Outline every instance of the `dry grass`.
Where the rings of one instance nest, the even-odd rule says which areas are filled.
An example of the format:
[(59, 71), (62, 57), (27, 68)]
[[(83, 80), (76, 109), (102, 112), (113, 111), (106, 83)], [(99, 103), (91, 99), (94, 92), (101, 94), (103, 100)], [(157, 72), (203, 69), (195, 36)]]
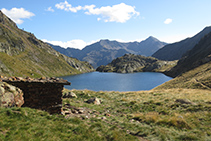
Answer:
[[(59, 115), (52, 116), (46, 113), (28, 108), (20, 109), (0, 109), (0, 140), (14, 139), (19, 140), (24, 139), (39, 140), (43, 139), (48, 140), (99, 140), (175, 140), (211, 140), (211, 111), (211, 104), (207, 103), (211, 101), (211, 91), (207, 90), (193, 89), (179, 89), (155, 89), (150, 91), (128, 92), (109, 92), (101, 91), (97, 92), (86, 90), (72, 90), (77, 96), (77, 98), (63, 98), (63, 105), (68, 112), (72, 107), (85, 109), (83, 114), (70, 113), (70, 115), (58, 116)], [(85, 102), (87, 99), (95, 97), (100, 99), (102, 103), (99, 105), (89, 104)], [(176, 99), (187, 99), (196, 104), (184, 104), (176, 102)], [(62, 92), (66, 93), (70, 91), (66, 89)], [(65, 105), (69, 105), (69, 109), (65, 107)], [(20, 115), (18, 113), (13, 111), (20, 111)]]
[(157, 87), (156, 89), (161, 89), (178, 88), (182, 88), (187, 89), (185, 88), (194, 89), (206, 89), (211, 90), (211, 62), (209, 62), (207, 63), (202, 65), (194, 69), (182, 74), (182, 75), (177, 77), (174, 79), (170, 80), (170, 81), (163, 84)]

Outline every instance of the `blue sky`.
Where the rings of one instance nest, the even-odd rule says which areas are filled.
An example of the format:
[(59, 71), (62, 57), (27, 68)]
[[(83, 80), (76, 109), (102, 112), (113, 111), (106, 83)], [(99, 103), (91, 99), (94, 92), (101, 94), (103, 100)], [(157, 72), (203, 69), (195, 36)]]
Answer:
[(193, 36), (207, 26), (211, 26), (211, 0), (32, 0), (0, 0), (0, 9), (8, 16), (17, 23), (18, 27), (34, 34), (37, 38), (65, 47), (69, 47), (82, 48), (87, 45), (103, 39), (116, 40), (124, 42), (135, 41), (140, 41), (152, 36), (162, 41), (169, 43), (175, 42)]

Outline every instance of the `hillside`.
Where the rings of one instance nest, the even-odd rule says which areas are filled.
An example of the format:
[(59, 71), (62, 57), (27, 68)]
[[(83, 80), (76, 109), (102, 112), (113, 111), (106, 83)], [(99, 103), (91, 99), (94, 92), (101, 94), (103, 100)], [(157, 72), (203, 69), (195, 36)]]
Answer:
[(147, 57), (139, 55), (130, 54), (126, 54), (123, 56), (113, 60), (112, 62), (105, 66), (103, 66), (103, 65), (97, 68), (97, 71), (104, 72), (114, 72), (123, 73), (142, 72), (164, 72), (164, 71), (169, 69), (176, 65), (177, 61), (162, 61), (152, 57)]
[(156, 89), (167, 89), (180, 88), (187, 89), (185, 88), (194, 89), (206, 89), (210, 90), (211, 88), (211, 79), (210, 81), (211, 75), (211, 62), (207, 63), (198, 67), (187, 72), (182, 74), (183, 75), (178, 76), (175, 78), (155, 88)]
[(200, 40), (202, 38), (211, 31), (211, 26), (204, 28), (203, 30), (194, 36), (190, 38), (185, 39), (179, 42), (174, 43), (170, 44), (167, 45), (155, 52), (152, 56), (153, 57), (157, 58), (161, 60), (168, 60), (170, 61), (177, 60), (181, 59), (184, 54), (188, 51), (192, 49)]
[(135, 42), (123, 43), (115, 41), (105, 40), (101, 40), (88, 46), (81, 50), (70, 48), (65, 49), (58, 46), (51, 45), (53, 48), (61, 53), (71, 57), (74, 57), (80, 60), (89, 62), (91, 64), (96, 68), (101, 65), (105, 65), (107, 64), (118, 57), (122, 56), (127, 53), (137, 54), (146, 56), (150, 56), (159, 49), (165, 45), (167, 44), (163, 42), (162, 42), (155, 38), (151, 36), (145, 40), (141, 42)]
[(0, 11), (0, 69), (0, 74), (7, 76), (28, 76), (32, 77), (51, 76), (58, 76), (74, 74), (85, 72), (93, 71), (92, 67), (89, 63), (80, 61), (74, 58), (71, 58), (59, 53), (59, 52), (55, 51), (52, 47), (38, 39), (31, 33), (29, 33), (18, 28), (14, 22), (7, 17)]
[(200, 40), (200, 42), (191, 50), (180, 60), (179, 60), (178, 64), (169, 71), (165, 72), (168, 75), (176, 78), (158, 87), (158, 89), (161, 88), (188, 88), (207, 89), (211, 89), (211, 39), (211, 31), (210, 33)]
[(175, 76), (181, 75), (181, 74), (198, 67), (198, 66), (202, 65), (211, 61), (211, 31), (210, 33), (203, 37), (196, 46), (185, 54), (183, 58), (181, 58), (176, 66), (169, 71), (165, 73), (173, 77), (177, 77)]

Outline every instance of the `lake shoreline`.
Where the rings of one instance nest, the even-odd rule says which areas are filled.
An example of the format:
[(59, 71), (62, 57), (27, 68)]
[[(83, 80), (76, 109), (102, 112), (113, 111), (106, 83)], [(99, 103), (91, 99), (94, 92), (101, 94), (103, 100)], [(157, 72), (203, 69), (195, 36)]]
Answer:
[(103, 72), (99, 72), (95, 71), (95, 72), (86, 73), (77, 75), (75, 75), (60, 77), (61, 78), (65, 79), (71, 82), (71, 86), (67, 86), (64, 88), (69, 89), (84, 90), (86, 89), (96, 91), (117, 91), (122, 92), (148, 90), (150, 90), (172, 79), (172, 78), (167, 76), (162, 73), (156, 72), (145, 72), (127, 73), (121, 74), (123, 73), (115, 73), (111, 72), (107, 73)]

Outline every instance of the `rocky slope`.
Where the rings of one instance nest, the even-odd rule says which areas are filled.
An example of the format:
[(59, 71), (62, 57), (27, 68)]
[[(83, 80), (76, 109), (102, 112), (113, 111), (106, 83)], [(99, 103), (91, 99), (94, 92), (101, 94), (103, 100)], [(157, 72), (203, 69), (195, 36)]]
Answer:
[(181, 58), (176, 66), (166, 73), (168, 75), (175, 77), (182, 74), (183, 73), (188, 72), (188, 71), (198, 67), (211, 61), (211, 31), (210, 33), (203, 37), (195, 47), (189, 51)]
[(122, 56), (127, 53), (137, 54), (146, 56), (150, 56), (159, 49), (165, 45), (167, 44), (163, 42), (162, 42), (155, 38), (151, 36), (145, 40), (141, 42), (135, 42), (123, 43), (115, 41), (105, 40), (100, 40), (100, 41), (85, 47), (85, 48), (81, 50), (70, 48), (65, 49), (58, 46), (51, 45), (53, 48), (61, 53), (71, 57), (74, 57), (80, 60), (85, 61), (86, 61), (92, 64), (95, 68), (101, 65), (105, 65), (107, 64), (118, 57)]
[(0, 11), (0, 74), (6, 76), (27, 76), (34, 77), (49, 76), (49, 77), (53, 76), (57, 76), (75, 74), (85, 72), (94, 71), (93, 67), (87, 62), (82, 62), (76, 59), (68, 57), (56, 51), (49, 45), (39, 40), (31, 33), (22, 30), (18, 28), (14, 22), (7, 17)]
[(200, 42), (191, 50), (180, 60), (179, 60), (178, 64), (169, 71), (165, 72), (168, 75), (176, 78), (158, 87), (159, 88), (188, 88), (207, 89), (211, 89), (211, 39), (211, 31), (210, 33), (200, 40)]
[(111, 72), (124, 73), (143, 72), (162, 72), (169, 69), (174, 66), (176, 65), (177, 61), (161, 61), (155, 58), (151, 57), (146, 57), (139, 55), (130, 54), (126, 54), (123, 56), (113, 60), (112, 62), (105, 66), (101, 65), (101, 66), (97, 68), (97, 71), (104, 72)]
[(203, 30), (194, 36), (193, 37), (182, 40), (182, 41), (167, 45), (155, 52), (152, 56), (161, 60), (167, 60), (171, 61), (173, 60), (177, 60), (181, 59), (184, 54), (188, 51), (192, 49), (204, 36), (210, 32), (211, 32), (211, 26), (204, 28)]

